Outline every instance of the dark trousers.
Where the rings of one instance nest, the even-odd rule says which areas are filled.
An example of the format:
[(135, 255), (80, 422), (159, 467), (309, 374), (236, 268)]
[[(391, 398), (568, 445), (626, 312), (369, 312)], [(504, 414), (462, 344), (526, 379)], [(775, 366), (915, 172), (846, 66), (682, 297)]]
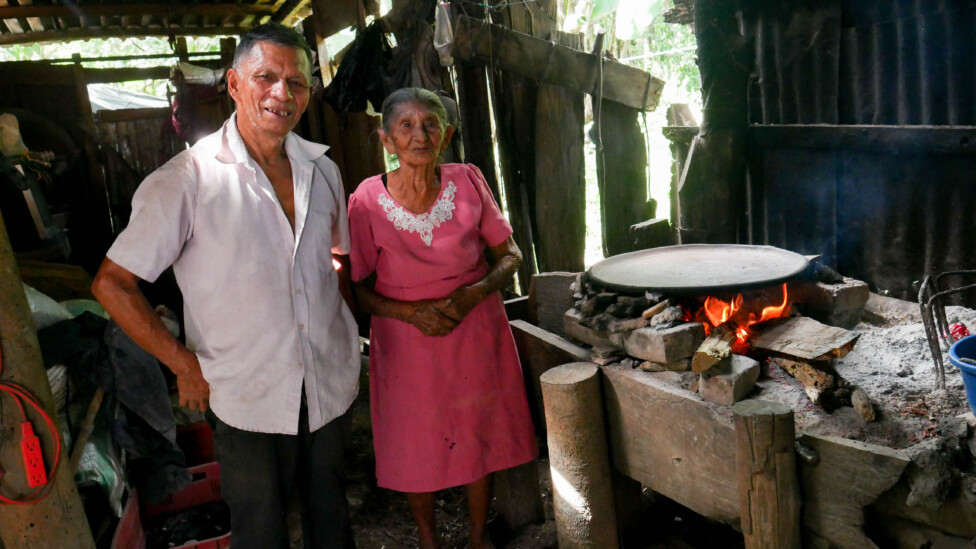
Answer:
[(348, 512), (343, 471), (344, 442), (349, 431), (349, 412), (311, 433), (308, 426), (306, 405), (303, 398), (298, 435), (267, 434), (241, 430), (227, 425), (210, 412), (207, 417), (213, 424), (217, 457), (221, 471), (221, 493), (231, 512), (231, 541), (233, 549), (287, 549), (289, 545), (286, 514), (289, 501), (297, 487), (301, 503), (304, 545), (306, 549), (332, 548), (347, 549), (354, 547)]

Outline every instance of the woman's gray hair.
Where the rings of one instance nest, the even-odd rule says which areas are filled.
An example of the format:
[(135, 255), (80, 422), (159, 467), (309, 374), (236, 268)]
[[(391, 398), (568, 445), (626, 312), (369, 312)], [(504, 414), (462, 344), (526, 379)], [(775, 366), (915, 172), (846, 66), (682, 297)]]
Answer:
[(412, 87), (397, 90), (392, 93), (384, 100), (381, 110), (382, 123), (384, 131), (389, 132), (391, 123), (401, 105), (409, 103), (417, 103), (427, 107), (429, 111), (435, 114), (443, 127), (450, 125), (447, 113), (441, 99), (433, 92), (422, 88)]

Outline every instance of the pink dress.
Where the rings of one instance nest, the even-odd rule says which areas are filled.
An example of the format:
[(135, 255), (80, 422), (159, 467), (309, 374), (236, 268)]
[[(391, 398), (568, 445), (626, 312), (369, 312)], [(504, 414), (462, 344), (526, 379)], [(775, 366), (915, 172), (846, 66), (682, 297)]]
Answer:
[[(411, 324), (390, 318), (372, 317), (370, 344), (370, 395), (378, 486), (405, 492), (429, 492), (469, 483), (489, 473), (531, 461), (538, 453), (517, 352), (500, 295), (496, 292), (475, 307), (447, 337), (427, 337)], [(489, 271), (483, 252), (485, 247), (500, 244), (512, 233), (476, 166), (448, 163), (441, 166), (442, 191), (435, 204), (428, 213), (416, 216), (392, 200), (379, 175), (365, 180), (349, 199), (349, 213), (352, 247), (352, 278), (357, 281), (377, 272), (376, 292), (391, 299), (407, 301), (445, 297), (459, 286), (479, 281)]]

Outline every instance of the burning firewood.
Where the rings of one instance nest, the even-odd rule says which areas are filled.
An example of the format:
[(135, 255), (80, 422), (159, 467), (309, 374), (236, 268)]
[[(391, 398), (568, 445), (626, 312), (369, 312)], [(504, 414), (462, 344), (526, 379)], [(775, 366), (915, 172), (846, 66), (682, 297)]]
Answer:
[(736, 333), (727, 325), (723, 324), (713, 329), (712, 333), (708, 336), (695, 353), (692, 360), (692, 370), (696, 373), (701, 373), (711, 368), (730, 355), (732, 351), (732, 347), (736, 340)]
[(848, 354), (861, 334), (826, 325), (807, 317), (790, 317), (769, 322), (757, 329), (754, 335), (748, 341), (749, 345), (755, 349), (801, 361), (819, 361), (843, 357)]

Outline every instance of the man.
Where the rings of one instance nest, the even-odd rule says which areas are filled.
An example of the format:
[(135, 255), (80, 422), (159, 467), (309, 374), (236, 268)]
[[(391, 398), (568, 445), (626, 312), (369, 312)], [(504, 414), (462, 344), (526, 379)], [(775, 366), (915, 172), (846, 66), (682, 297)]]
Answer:
[[(127, 334), (175, 373), (181, 405), (214, 413), (217, 456), (221, 466), (222, 493), (230, 508), (234, 549), (287, 547), (285, 508), (296, 485), (302, 498), (305, 547), (347, 547), (353, 545), (340, 470), (343, 434), (349, 408), (357, 392), (360, 361), (356, 325), (343, 296), (348, 288), (348, 268), (333, 268), (333, 255), (348, 255), (349, 241), (343, 190), (336, 165), (323, 155), (327, 148), (291, 134), (310, 100), (311, 49), (298, 33), (277, 23), (256, 27), (242, 36), (226, 83), (238, 109), (222, 127), (151, 174), (134, 194), (131, 221), (109, 251), (92, 287), (96, 297)], [(171, 264), (184, 297), (186, 347), (171, 336), (137, 286), (140, 279), (152, 281)]]

